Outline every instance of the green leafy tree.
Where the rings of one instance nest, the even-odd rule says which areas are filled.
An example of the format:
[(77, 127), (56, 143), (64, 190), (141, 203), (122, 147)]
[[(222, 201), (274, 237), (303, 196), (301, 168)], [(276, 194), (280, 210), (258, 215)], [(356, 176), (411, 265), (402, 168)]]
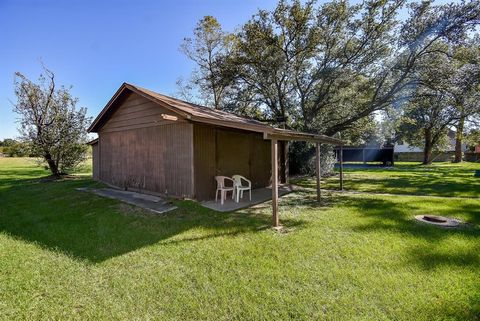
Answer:
[[(480, 17), (479, 1), (466, 2), (436, 6), (430, 1), (410, 4), (410, 18), (401, 23), (396, 17), (406, 2), (402, 0), (373, 0), (350, 6), (346, 1), (334, 1), (319, 5), (314, 1), (287, 1), (281, 0), (273, 11), (261, 10), (242, 26), (232, 39), (232, 49), (226, 59), (208, 59), (208, 50), (198, 50), (194, 53), (200, 53), (197, 65), (205, 70), (228, 70), (227, 73), (216, 72), (221, 77), (227, 75), (223, 84), (228, 83), (227, 106), (238, 104), (238, 113), (247, 113), (283, 126), (333, 135), (339, 132), (362, 126), (362, 120), (409, 97), (410, 91), (418, 85), (416, 70), (420, 61), (435, 52), (431, 49), (441, 41), (453, 41), (474, 29)], [(217, 30), (214, 34), (226, 34)]]
[(434, 151), (442, 151), (447, 147), (448, 141), (448, 135), (449, 126), (451, 126), (458, 120), (459, 115), (454, 107), (443, 104), (441, 95), (434, 94), (430, 95), (425, 94), (422, 98), (418, 98), (408, 104), (405, 110), (399, 130), (402, 134), (399, 136), (413, 146), (422, 147), (424, 155), (423, 164), (430, 164), (433, 160), (432, 156)]
[(480, 109), (479, 96), (480, 69), (478, 65), (479, 53), (477, 46), (466, 46), (464, 42), (457, 44), (450, 42), (442, 42), (431, 47), (432, 54), (426, 56), (418, 63), (416, 73), (418, 80), (418, 85), (415, 90), (411, 91), (411, 99), (404, 110), (401, 131), (406, 141), (413, 145), (424, 148), (424, 164), (429, 164), (432, 160), (432, 150), (441, 148), (441, 142), (446, 140), (446, 135), (450, 128), (457, 128), (455, 161), (459, 162), (462, 158), (462, 140), (466, 121), (479, 114)]
[(472, 128), (466, 133), (465, 137), (465, 141), (471, 151), (474, 151), (476, 146), (480, 146), (480, 129), (478, 128)]
[(7, 147), (14, 145), (16, 142), (15, 140), (10, 138), (7, 138), (2, 141), (0, 141), (0, 146)]
[(451, 98), (449, 90), (451, 89), (454, 69), (451, 62), (448, 44), (442, 43), (431, 48), (436, 51), (428, 56), (424, 57), (417, 67), (418, 86), (411, 93), (411, 97), (404, 108), (400, 128), (401, 137), (411, 145), (424, 148), (424, 155), (423, 164), (430, 164), (432, 161), (432, 152), (435, 150), (441, 150), (446, 140), (448, 130), (456, 124), (461, 117), (461, 111), (456, 107)]
[[(446, 43), (455, 44), (474, 31), (480, 20), (480, 4), (479, 0), (441, 5), (434, 5), (432, 1), (414, 2), (409, 4), (404, 0), (371, 0), (352, 5), (345, 1), (333, 1), (319, 5), (316, 1), (281, 0), (273, 11), (260, 10), (232, 36), (231, 51), (220, 59), (211, 60), (218, 70), (229, 71), (215, 73), (221, 78), (226, 75), (225, 80), (218, 83), (228, 84), (228, 90), (224, 91), (225, 105), (229, 110), (270, 122), (279, 126), (332, 135), (343, 132), (342, 136), (355, 138), (375, 114), (393, 107), (400, 109), (404, 103), (417, 96), (422, 80), (419, 76), (422, 63), (437, 53), (439, 44)], [(398, 20), (398, 14), (405, 6), (409, 6), (409, 17), (403, 21)], [(417, 99), (410, 106), (426, 105)], [(204, 87), (199, 91), (203, 92), (209, 88)]]
[(32, 149), (30, 145), (26, 142), (21, 142), (15, 141), (15, 143), (6, 147), (3, 148), (3, 153), (8, 156), (11, 157), (27, 157), (27, 156), (31, 157), (35, 156), (32, 151)]
[(179, 95), (186, 99), (190, 99), (195, 96), (193, 92), (197, 87), (202, 101), (207, 105), (211, 105), (216, 109), (221, 109), (223, 104), (225, 93), (228, 89), (231, 83), (231, 74), (228, 67), (228, 60), (231, 53), (233, 41), (232, 35), (224, 32), (219, 23), (213, 16), (204, 16), (199, 22), (195, 28), (193, 38), (185, 38), (180, 49), (186, 56), (196, 64), (196, 68), (193, 72), (188, 82), (180, 78), (177, 82), (179, 89)]
[(460, 117), (455, 126), (456, 130), (455, 157), (454, 162), (462, 162), (462, 147), (464, 134), (467, 124), (476, 117), (480, 116), (480, 38), (476, 37), (465, 42), (455, 47), (452, 62), (452, 69), (451, 84), (449, 91), (452, 102), (460, 112)]
[(71, 95), (70, 88), (56, 87), (54, 73), (44, 67), (44, 74), (40, 75), (37, 83), (33, 82), (20, 73), (16, 72), (14, 84), (17, 100), (14, 106), (14, 111), (20, 116), (19, 123), (19, 128), (23, 141), (29, 143), (34, 154), (40, 155), (48, 165), (52, 175), (58, 176), (75, 168), (85, 159), (87, 147), (87, 127), (91, 120), (86, 115), (86, 108), (76, 108), (78, 100)]

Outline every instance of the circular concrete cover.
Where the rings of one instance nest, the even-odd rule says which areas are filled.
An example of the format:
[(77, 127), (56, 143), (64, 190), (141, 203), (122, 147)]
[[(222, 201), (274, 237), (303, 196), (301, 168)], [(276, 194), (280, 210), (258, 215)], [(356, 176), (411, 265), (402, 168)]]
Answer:
[(463, 222), (457, 219), (447, 217), (432, 215), (416, 215), (415, 219), (421, 222), (438, 226), (445, 227), (458, 227), (463, 224), (465, 224)]

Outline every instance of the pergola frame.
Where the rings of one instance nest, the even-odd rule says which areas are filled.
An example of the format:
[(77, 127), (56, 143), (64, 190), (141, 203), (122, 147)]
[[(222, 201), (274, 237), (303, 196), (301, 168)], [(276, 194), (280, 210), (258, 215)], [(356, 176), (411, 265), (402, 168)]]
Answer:
[(321, 202), (321, 168), (320, 163), (321, 155), (320, 146), (323, 143), (339, 146), (340, 187), (343, 192), (343, 141), (328, 136), (304, 133), (279, 129), (272, 133), (263, 132), (264, 139), (271, 141), (271, 161), (272, 183), (272, 223), (274, 228), (278, 228), (281, 227), (278, 213), (278, 141), (305, 141), (315, 143), (316, 186), (317, 198), (317, 202)]

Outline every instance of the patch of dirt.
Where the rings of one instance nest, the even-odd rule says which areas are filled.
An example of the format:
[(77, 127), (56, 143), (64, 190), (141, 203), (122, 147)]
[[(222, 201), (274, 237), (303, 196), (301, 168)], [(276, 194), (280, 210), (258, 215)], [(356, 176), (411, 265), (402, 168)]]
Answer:
[(292, 228), (288, 228), (283, 226), (278, 226), (280, 227), (273, 227), (272, 230), (278, 234), (287, 234), (292, 232), (296, 229)]

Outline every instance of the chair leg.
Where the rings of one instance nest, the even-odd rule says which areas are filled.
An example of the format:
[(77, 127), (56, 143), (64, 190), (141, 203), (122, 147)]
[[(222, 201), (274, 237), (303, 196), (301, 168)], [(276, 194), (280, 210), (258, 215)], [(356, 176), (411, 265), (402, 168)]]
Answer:
[(249, 199), (251, 202), (251, 192), (252, 192), (250, 188), (249, 190)]
[(219, 191), (217, 188), (215, 198), (215, 202), (217, 202), (218, 196), (218, 191)]
[(232, 200), (234, 200), (235, 190), (236, 189), (232, 190)]
[(224, 190), (221, 190), (221, 205), (223, 205), (224, 204), (225, 192)]

